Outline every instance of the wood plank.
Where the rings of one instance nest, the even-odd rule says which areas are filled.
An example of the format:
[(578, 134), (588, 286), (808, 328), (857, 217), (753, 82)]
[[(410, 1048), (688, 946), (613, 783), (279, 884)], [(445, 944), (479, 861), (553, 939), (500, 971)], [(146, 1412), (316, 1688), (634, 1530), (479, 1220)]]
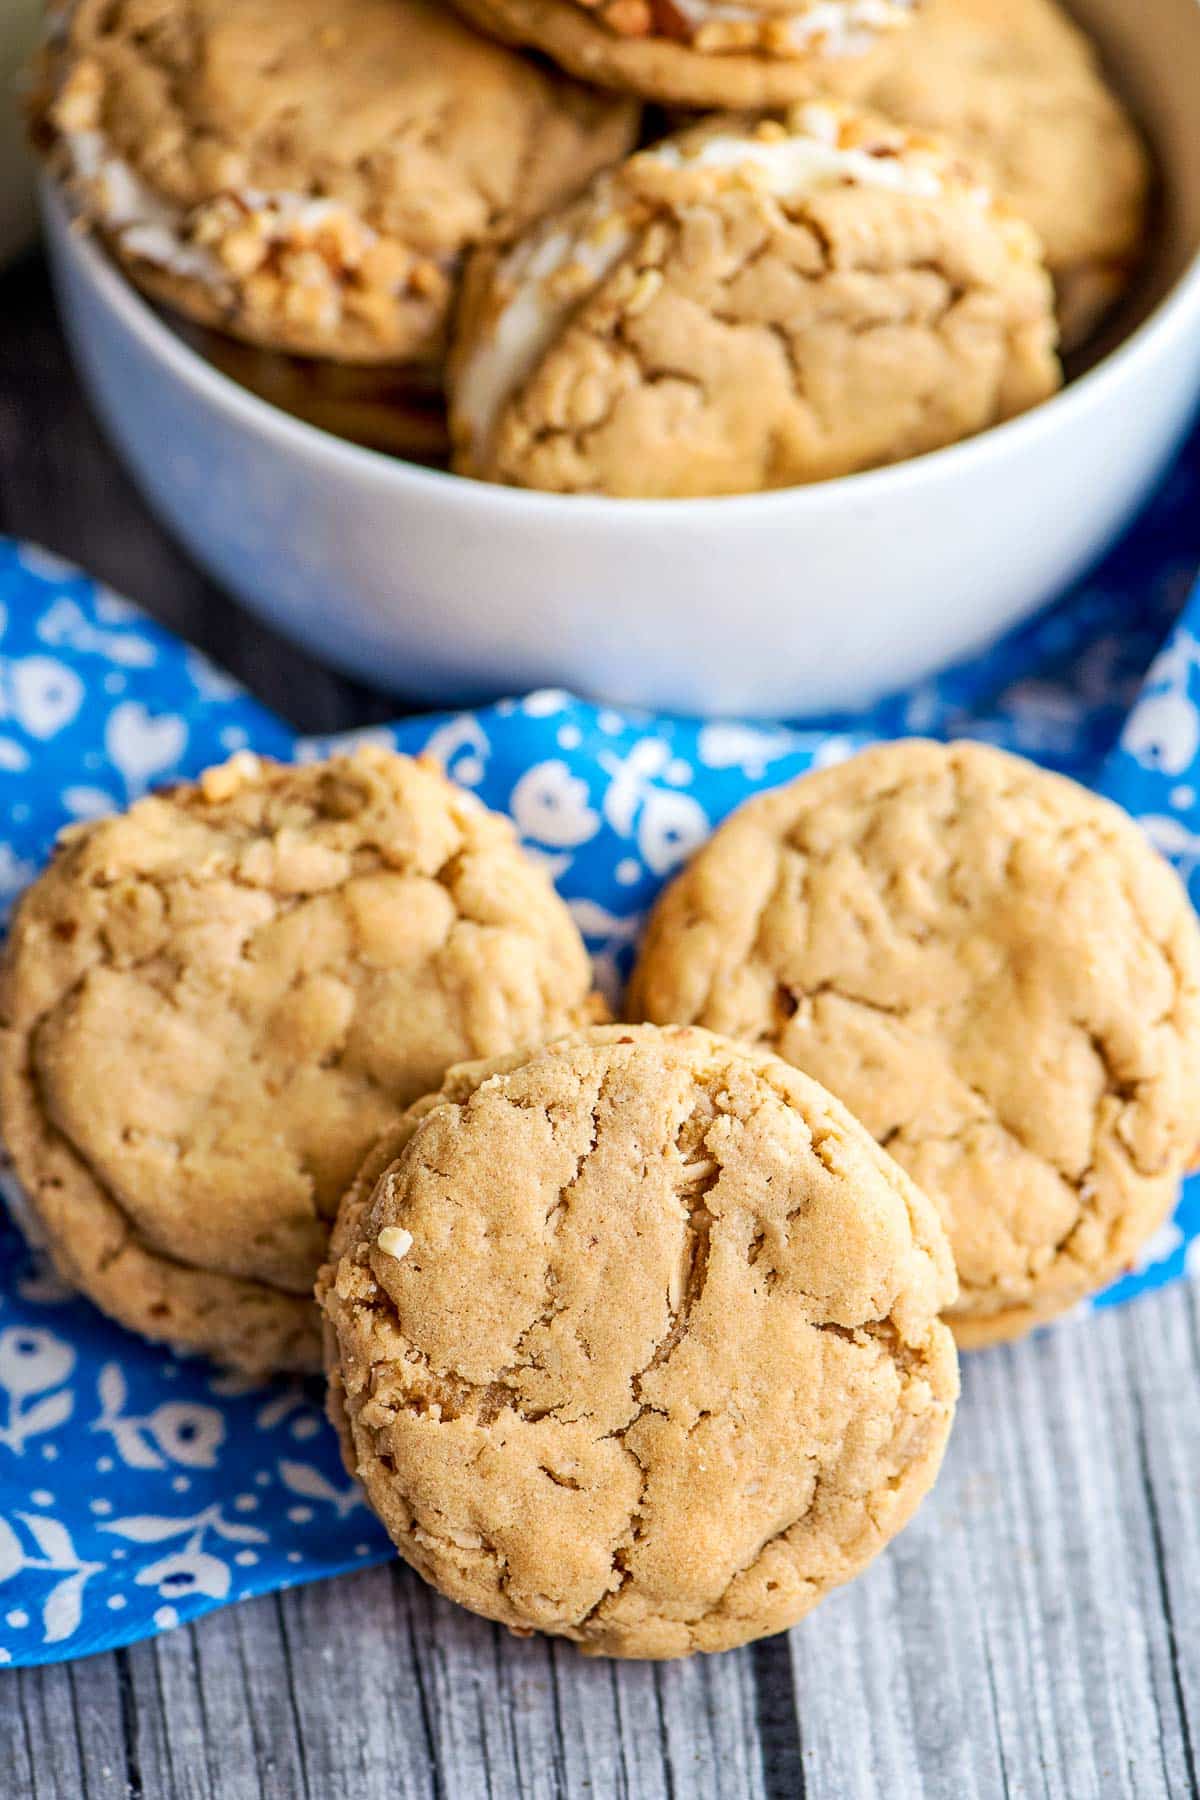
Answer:
[(1002, 1793), (984, 1662), (969, 1649), (974, 1626), (962, 1609), (963, 1577), (956, 1565), (958, 1471), (954, 1445), (938, 1491), (906, 1533), (858, 1582), (832, 1596), (791, 1635), (806, 1789), (809, 1799), (876, 1792), (973, 1796)]
[[(147, 1794), (153, 1794), (160, 1784), (182, 1800), (212, 1800), (214, 1785), (208, 1746), (218, 1741), (216, 1730), (210, 1732), (200, 1671), (202, 1661), (220, 1654), (233, 1634), (228, 1616), (213, 1620), (213, 1630), (198, 1634), (178, 1630), (154, 1641), (146, 1658), (135, 1658), (136, 1679), (141, 1688), (138, 1711), (153, 1709), (155, 1728), (162, 1722), (162, 1733), (155, 1729), (146, 1734), (147, 1747), (139, 1761)], [(230, 1743), (221, 1745), (220, 1758), (233, 1800), (243, 1800), (247, 1792), (245, 1733), (235, 1730)], [(253, 1774), (253, 1751), (249, 1765)]]
[(69, 1676), (65, 1667), (54, 1667), (20, 1672), (16, 1678), (18, 1692), (16, 1698), (24, 1749), (22, 1760), (28, 1763), (30, 1774), (30, 1793), (36, 1797), (85, 1791), (85, 1777)]
[(638, 1663), (595, 1663), (557, 1649), (554, 1654), (561, 1695), (560, 1715), (568, 1722), (563, 1747), (567, 1769), (567, 1794), (602, 1793), (655, 1800), (665, 1800), (669, 1792), (669, 1773), (662, 1749), (662, 1696), (645, 1666)]
[(1126, 1460), (1122, 1493), (1141, 1490), (1146, 1498), (1146, 1511), (1126, 1509), (1131, 1522), (1144, 1518), (1148, 1540), (1139, 1568), (1138, 1610), (1162, 1625), (1150, 1638), (1152, 1676), (1166, 1786), (1171, 1793), (1197, 1792), (1200, 1763), (1200, 1432), (1197, 1428), (1200, 1390), (1200, 1290), (1181, 1286), (1163, 1296), (1161, 1302), (1134, 1305), (1113, 1344), (1126, 1361), (1136, 1455)]
[[(274, 1603), (288, 1649), (296, 1721), (309, 1791), (317, 1799), (348, 1790), (361, 1795), (387, 1794), (397, 1800), (431, 1800), (438, 1791), (424, 1672), (415, 1653), (410, 1612), (412, 1578), (387, 1568), (363, 1571), (337, 1581), (295, 1588)], [(254, 1642), (250, 1609), (246, 1609), (247, 1644)]]
[[(175, 1720), (171, 1720), (169, 1732), (162, 1688), (159, 1681), (156, 1644), (152, 1640), (116, 1652), (121, 1699), (122, 1732), (130, 1792), (135, 1796), (170, 1795), (172, 1800), (182, 1800), (187, 1790), (176, 1777), (169, 1748), (177, 1741)], [(186, 1729), (186, 1720), (179, 1720), (180, 1738)]]
[[(941, 1484), (915, 1523), (867, 1577), (832, 1600), (791, 1636), (808, 1795), (879, 1791), (928, 1794), (1166, 1795), (1193, 1791), (1183, 1708), (1170, 1697), (1186, 1680), (1193, 1709), (1200, 1661), (1196, 1653), (1196, 1496), (1200, 1491), (1196, 1355), (1195, 1294), (1183, 1289), (1118, 1313), (1108, 1313), (1027, 1344), (966, 1359), (963, 1405)], [(1175, 1595), (1175, 1657), (1172, 1663), (1136, 1443), (1139, 1406), (1146, 1415), (1154, 1395), (1169, 1396), (1174, 1420), (1152, 1415), (1154, 1455), (1161, 1459), (1163, 1582)], [(1153, 1337), (1153, 1362), (1131, 1392), (1121, 1347), (1144, 1342)], [(1190, 1528), (1180, 1526), (1191, 1495)]]
[(32, 1671), (0, 1673), (0, 1792), (9, 1800), (9, 1796), (28, 1795), (40, 1800), (39, 1785), (42, 1793), (51, 1792), (40, 1780), (37, 1765), (41, 1759), (41, 1746), (31, 1741), (29, 1691)]
[(649, 1669), (659, 1694), (663, 1724), (664, 1753), (670, 1793), (677, 1800), (759, 1800), (763, 1793), (763, 1762), (759, 1741), (753, 1653), (746, 1650), (720, 1656), (694, 1658)]
[[(94, 1656), (63, 1666), (68, 1686), (67, 1698), (81, 1770), (81, 1793), (85, 1800), (108, 1800), (108, 1796), (125, 1795), (128, 1790), (128, 1775), (121, 1719), (119, 1671), (113, 1656)], [(60, 1722), (66, 1717), (61, 1688), (55, 1696), (49, 1714)], [(48, 1669), (39, 1672), (43, 1677), (54, 1672)]]
[[(1016, 1779), (1040, 1780), (1046, 1794), (1086, 1797), (1128, 1792), (1124, 1762), (1111, 1748), (1118, 1720), (1094, 1707), (1101, 1675), (1093, 1634), (1108, 1627), (1109, 1591), (1093, 1592), (1092, 1564), (1099, 1558), (1115, 1567), (1121, 1551), (1108, 1523), (1100, 1459), (1084, 1446), (1082, 1471), (1078, 1463), (1081, 1420), (1103, 1416), (1091, 1334), (1065, 1327), (1058, 1333), (1011, 1350), (984, 1354), (976, 1364), (981, 1404), (974, 1413), (973, 1465), (991, 1475), (997, 1497), (985, 1526), (989, 1550), (986, 1569), (977, 1553), (974, 1565), (986, 1584), (980, 1597), (996, 1640), (991, 1659), (998, 1690), (1003, 1693), (1006, 1760)], [(1015, 1665), (1010, 1644), (1024, 1647), (1024, 1663)]]

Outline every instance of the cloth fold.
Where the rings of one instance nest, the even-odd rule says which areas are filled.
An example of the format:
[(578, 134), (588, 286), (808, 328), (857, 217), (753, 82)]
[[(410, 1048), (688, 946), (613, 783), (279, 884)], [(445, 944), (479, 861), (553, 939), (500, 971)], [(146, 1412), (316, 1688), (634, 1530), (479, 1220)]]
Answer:
[[(367, 734), (409, 752), (432, 750), (456, 779), (513, 816), (529, 849), (548, 866), (591, 944), (603, 985), (617, 992), (646, 910), (663, 882), (720, 819), (751, 793), (879, 738), (914, 734), (979, 737), (1031, 756), (1107, 793), (1139, 818), (1200, 899), (1200, 589), (1200, 433), (1188, 445), (1139, 522), (1088, 580), (984, 656), (863, 714), (774, 726), (648, 717), (545, 691), (481, 710), (413, 719)], [(390, 1547), (343, 1470), (316, 1384), (279, 1383), (259, 1388), (139, 1341), (69, 1294), (0, 1214), (0, 1664), (36, 1664), (129, 1643), (226, 1602), (385, 1558)], [(281, 758), (317, 756), (338, 740), (301, 739), (209, 662), (77, 569), (35, 548), (0, 539), (0, 907), (10, 901), (43, 863), (57, 831), (247, 747)], [(1091, 1305), (1111, 1305), (1200, 1268), (1200, 1181), (1193, 1182), (1135, 1270)]]

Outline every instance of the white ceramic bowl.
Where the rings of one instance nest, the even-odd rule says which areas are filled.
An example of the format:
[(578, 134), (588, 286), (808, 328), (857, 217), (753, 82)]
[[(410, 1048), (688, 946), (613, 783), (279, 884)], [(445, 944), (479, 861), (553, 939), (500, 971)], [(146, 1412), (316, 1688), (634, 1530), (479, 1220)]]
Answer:
[(1041, 409), (965, 444), (886, 470), (757, 497), (661, 502), (546, 496), (477, 484), (386, 458), (326, 436), (259, 401), (210, 368), (146, 305), (94, 244), (69, 231), (60, 202), (47, 195), (47, 231), (61, 305), (81, 372), (108, 430), (152, 504), (212, 574), (267, 620), (339, 666), (410, 696), (461, 700), (555, 684), (618, 702), (697, 713), (790, 716), (865, 702), (983, 646), (1083, 570), (1130, 517), (1185, 429), (1200, 383), (1200, 0), (1077, 0), (1076, 11), (1097, 33), (1153, 135), (1166, 178), (1158, 264), (1119, 348)]

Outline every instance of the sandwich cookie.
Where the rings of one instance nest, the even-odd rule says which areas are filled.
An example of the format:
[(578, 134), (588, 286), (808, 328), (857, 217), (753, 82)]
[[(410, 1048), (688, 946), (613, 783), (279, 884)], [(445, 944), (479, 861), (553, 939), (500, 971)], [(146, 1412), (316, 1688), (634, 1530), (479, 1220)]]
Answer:
[(1037, 404), (1060, 385), (1052, 291), (1035, 238), (945, 146), (835, 102), (808, 102), (782, 119), (717, 118), (630, 158), (507, 250), (480, 253), (468, 273), (448, 375), (456, 469), (483, 479), (552, 491), (657, 497), (745, 493), (849, 474), (948, 445)]
[(702, 110), (783, 105), (819, 92), (853, 96), (869, 85), (884, 41), (906, 28), (924, 0), (454, 0), (464, 14), (484, 30), (508, 42), (538, 50), (581, 79), (667, 105)]
[(137, 285), (193, 320), (274, 349), (347, 361), (422, 360), (437, 352), (465, 248), (508, 236), (633, 145), (639, 115), (635, 103), (586, 90), (470, 31), (440, 0), (78, 0), (60, 9), (44, 57), (34, 130), (84, 221), (97, 229)]

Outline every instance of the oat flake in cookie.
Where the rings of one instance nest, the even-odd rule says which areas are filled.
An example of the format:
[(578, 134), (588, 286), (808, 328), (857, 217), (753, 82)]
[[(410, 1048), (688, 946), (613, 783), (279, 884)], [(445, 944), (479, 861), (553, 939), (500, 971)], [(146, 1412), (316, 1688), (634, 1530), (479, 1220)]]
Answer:
[(955, 1292), (951, 1256), (933, 1207), (834, 1098), (777, 1059), (698, 1031), (604, 1027), (522, 1057), (451, 1071), (441, 1093), (419, 1103), (374, 1154), (342, 1208), (318, 1292), (327, 1316), (332, 1410), (348, 1462), (405, 1558), (448, 1596), (523, 1633), (535, 1627), (609, 1656), (668, 1657), (727, 1648), (792, 1625), (833, 1587), (854, 1577), (907, 1521), (936, 1477), (958, 1394), (954, 1342), (937, 1316)]
[(945, 132), (983, 171), (1001, 196), (1038, 232), (1056, 285), (1064, 344), (1068, 349), (1080, 343), (1128, 284), (1142, 251), (1151, 178), (1150, 159), (1132, 118), (1107, 83), (1095, 46), (1052, 0), (931, 0), (903, 48), (887, 46), (870, 102), (902, 124)]
[(67, 184), (82, 217), (98, 229), (140, 286), (197, 321), (272, 348), (351, 361), (396, 361), (427, 356), (437, 349), (465, 247), (510, 233), (631, 147), (638, 125), (634, 103), (589, 92), (474, 34), (437, 0), (80, 0), (57, 11), (58, 25), (46, 51), (35, 122), (55, 170)]
[(327, 763), (288, 767), (241, 755), (199, 781), (138, 802), (128, 813), (67, 831), (51, 864), (18, 905), (0, 974), (0, 1127), (35, 1228), (66, 1278), (127, 1327), (253, 1371), (317, 1366), (320, 1334), (311, 1290), (338, 1202), (373, 1139), (464, 1055), (499, 1054), (593, 1019), (588, 956), (565, 907), (518, 845), (512, 827), (424, 763), (366, 749)]
[(544, 52), (577, 77), (667, 105), (697, 109), (782, 105), (818, 92), (854, 95), (868, 85), (884, 43), (907, 27), (925, 0), (454, 0), (467, 17), (501, 39)]
[(762, 123), (724, 116), (633, 156), (505, 251), (479, 253), (468, 271), (450, 368), (451, 429), (459, 472), (498, 482), (555, 491), (661, 497), (752, 492), (852, 473), (950, 444), (1040, 402), (1059, 385), (1051, 286), (1034, 238), (944, 146), (837, 103), (822, 100)]
[(950, 1320), (964, 1347), (1017, 1336), (1117, 1277), (1169, 1212), (1200, 1137), (1200, 929), (1180, 881), (1123, 812), (1073, 783), (992, 748), (904, 741), (880, 747), (749, 802), (720, 829), (658, 903), (627, 1000), (631, 1017), (699, 1023), (772, 1049), (834, 1090), (941, 1208), (956, 1258), (962, 1292)]

